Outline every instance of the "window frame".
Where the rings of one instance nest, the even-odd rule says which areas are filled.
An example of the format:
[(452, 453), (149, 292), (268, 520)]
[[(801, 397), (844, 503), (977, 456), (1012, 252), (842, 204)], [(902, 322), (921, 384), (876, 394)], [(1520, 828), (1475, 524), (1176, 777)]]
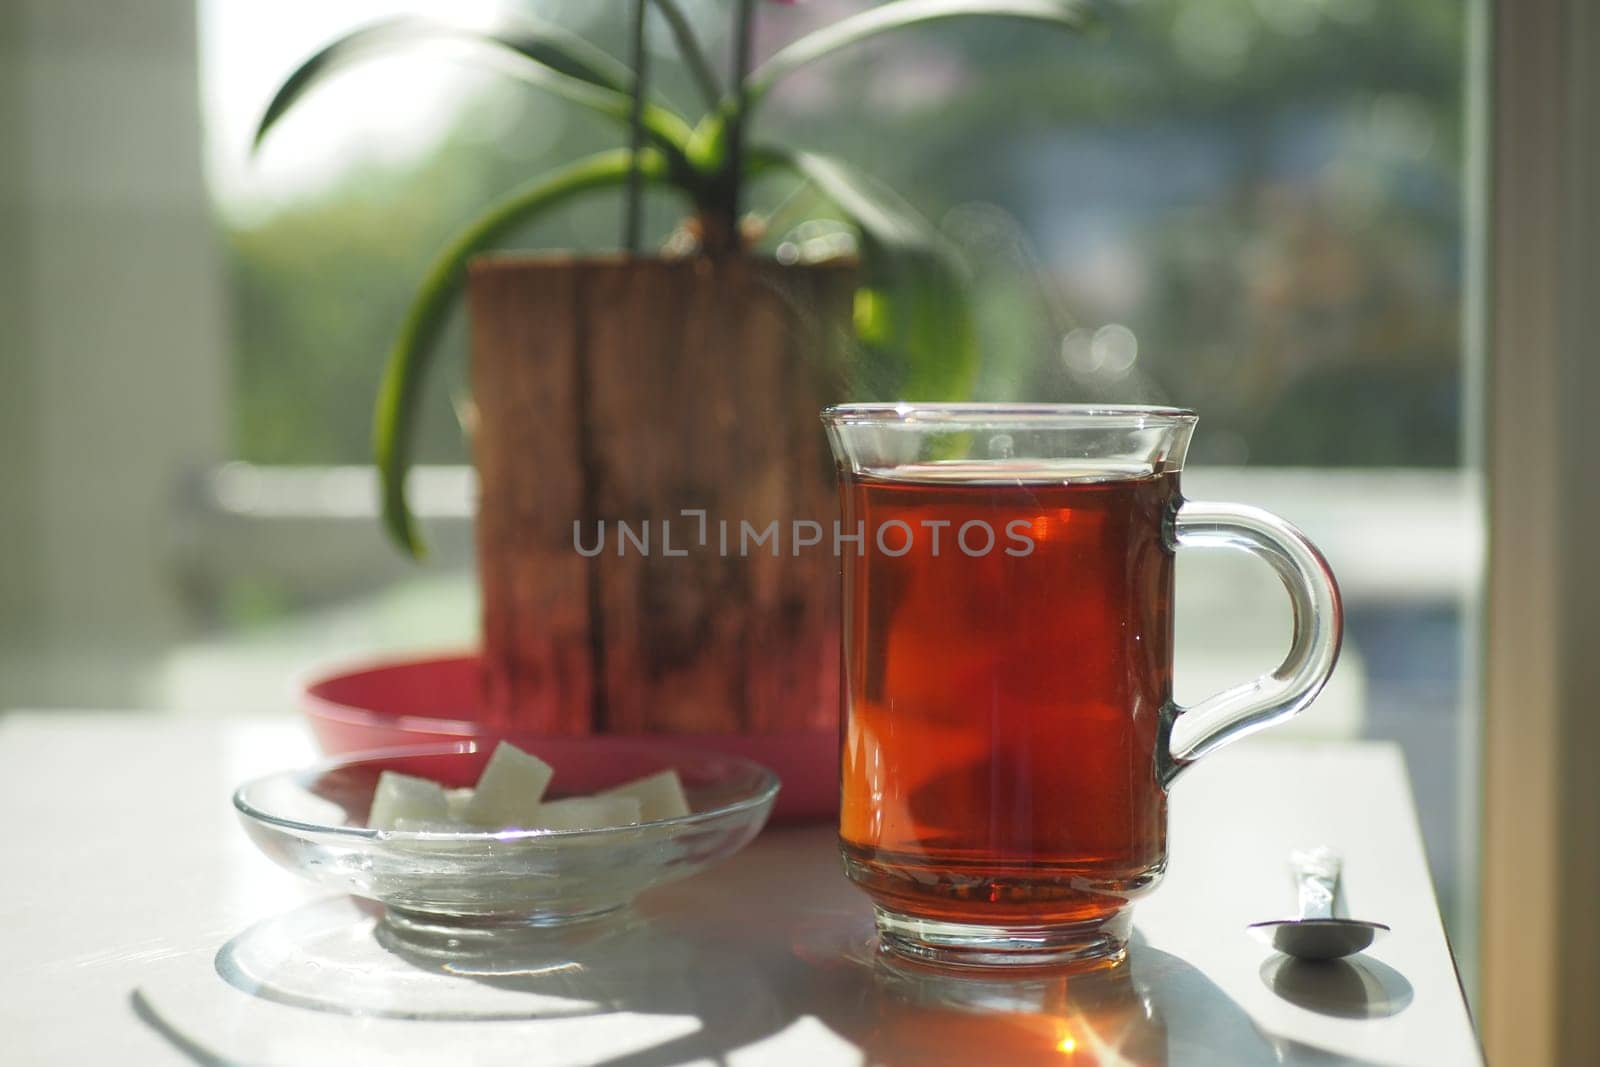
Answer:
[(1600, 684), (1600, 660), (1588, 646), (1600, 597), (1600, 566), (1587, 536), (1600, 524), (1600, 482), (1583, 474), (1580, 461), (1597, 447), (1588, 399), (1600, 395), (1600, 366), (1591, 356), (1600, 318), (1593, 282), (1600, 274), (1600, 222), (1591, 191), (1600, 186), (1600, 86), (1590, 58), (1600, 50), (1600, 11), (1582, 0), (1500, 0), (1475, 6), (1486, 98), (1477, 123), (1486, 135), (1481, 175), (1487, 182), (1483, 251), (1487, 356), (1482, 400), (1489, 546), (1482, 657), (1485, 699), (1482, 733), (1481, 990), (1479, 1017), (1489, 1062), (1552, 1064), (1600, 1062), (1600, 1016), (1592, 1008), (1600, 981), (1600, 915), (1593, 906), (1600, 875), (1600, 780), (1591, 763), (1600, 746), (1600, 722), (1589, 703)]

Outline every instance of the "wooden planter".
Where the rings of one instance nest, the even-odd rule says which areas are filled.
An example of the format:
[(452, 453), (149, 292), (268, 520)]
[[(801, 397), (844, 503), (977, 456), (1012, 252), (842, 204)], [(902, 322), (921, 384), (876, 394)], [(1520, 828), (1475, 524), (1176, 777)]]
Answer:
[[(482, 594), (485, 712), (497, 726), (543, 732), (763, 733), (834, 729), (838, 700), (838, 588), (830, 535), (837, 510), (832, 464), (817, 412), (838, 398), (854, 288), (853, 264), (788, 266), (757, 259), (658, 259), (495, 256), (475, 261), (469, 278), (475, 423), (472, 430), (480, 487), (477, 539)], [(759, 528), (777, 520), (781, 550), (738, 551), (741, 520)], [(794, 518), (821, 522), (825, 544), (793, 554), (790, 535)], [(730, 524), (730, 553), (719, 551), (721, 521)], [(636, 538), (648, 527), (648, 551)]]

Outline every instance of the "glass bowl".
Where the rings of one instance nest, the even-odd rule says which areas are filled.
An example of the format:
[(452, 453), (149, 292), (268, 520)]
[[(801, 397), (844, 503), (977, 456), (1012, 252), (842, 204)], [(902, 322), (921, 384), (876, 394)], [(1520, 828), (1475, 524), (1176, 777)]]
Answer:
[(448, 788), (473, 785), (495, 745), (473, 741), (371, 752), (255, 779), (238, 788), (232, 799), (250, 838), (274, 862), (316, 883), (385, 905), (384, 924), (411, 940), (488, 938), (508, 929), (572, 924), (617, 911), (646, 889), (691, 876), (734, 854), (760, 832), (780, 787), (776, 775), (757, 764), (737, 757), (699, 752), (643, 739), (596, 749), (585, 737), (547, 738), (535, 754), (554, 768), (550, 797), (587, 794), (669, 768), (678, 771), (692, 810), (688, 815), (627, 826), (591, 830), (421, 831), (377, 830), (365, 825), (378, 777), (384, 769), (431, 779)]

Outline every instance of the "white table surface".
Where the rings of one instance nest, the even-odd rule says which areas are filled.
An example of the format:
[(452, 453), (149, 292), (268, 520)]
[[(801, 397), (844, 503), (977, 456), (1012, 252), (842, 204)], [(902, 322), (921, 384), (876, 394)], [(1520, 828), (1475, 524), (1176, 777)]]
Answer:
[[(0, 1062), (24, 1064), (617, 1064), (1001, 1064), (1052, 1063), (1469, 1065), (1482, 1062), (1439, 919), (1400, 755), (1391, 745), (1244, 743), (1200, 763), (1173, 787), (1170, 867), (1161, 888), (1137, 905), (1135, 942), (1124, 978), (978, 982), (897, 975), (871, 963), (868, 903), (840, 875), (829, 827), (773, 828), (721, 869), (641, 898), (638, 924), (602, 955), (577, 953), (563, 965), (448, 979), (508, 1010), (497, 1020), (424, 1020), (308, 1008), (252, 995), (219, 977), (218, 952), (253, 925), (347, 912), (352, 925), (371, 920), (258, 856), (236, 824), (228, 794), (240, 779), (312, 758), (311, 742), (291, 720), (221, 723), (130, 714), (14, 712), (0, 718), (0, 809), (8, 814), (0, 900), (7, 951), (0, 973)], [(1292, 846), (1328, 843), (1345, 853), (1348, 913), (1389, 923), (1394, 932), (1365, 956), (1324, 971), (1290, 968), (1244, 933), (1247, 922), (1285, 915), (1293, 901), (1284, 860)]]

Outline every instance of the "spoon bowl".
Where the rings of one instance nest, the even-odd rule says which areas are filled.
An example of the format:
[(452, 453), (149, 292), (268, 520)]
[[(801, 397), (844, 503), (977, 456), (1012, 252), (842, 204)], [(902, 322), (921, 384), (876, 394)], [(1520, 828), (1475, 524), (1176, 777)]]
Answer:
[(1251, 924), (1249, 929), (1253, 935), (1279, 952), (1305, 961), (1325, 961), (1338, 959), (1364, 951), (1391, 928), (1378, 922), (1338, 918), (1308, 918), (1266, 921)]

